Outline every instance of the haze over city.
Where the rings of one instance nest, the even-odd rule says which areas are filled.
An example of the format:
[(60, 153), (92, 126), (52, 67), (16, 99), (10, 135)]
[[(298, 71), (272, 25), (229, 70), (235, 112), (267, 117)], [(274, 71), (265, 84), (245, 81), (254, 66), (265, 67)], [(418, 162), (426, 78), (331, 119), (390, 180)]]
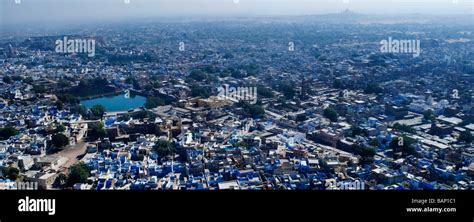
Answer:
[(1, 9), (0, 21), (4, 24), (18, 24), (36, 22), (45, 22), (57, 24), (72, 22), (83, 22), (117, 20), (124, 20), (138, 18), (169, 17), (193, 17), (197, 16), (220, 17), (248, 16), (283, 15), (303, 15), (337, 13), (347, 9), (357, 13), (386, 15), (391, 14), (444, 14), (473, 14), (473, 1), (465, 0), (349, 0), (345, 1), (341, 0), (223, 0), (131, 0), (128, 4), (123, 0), (70, 0), (66, 1), (56, 0), (20, 0), (20, 4), (15, 3), (15, 0), (1, 0)]

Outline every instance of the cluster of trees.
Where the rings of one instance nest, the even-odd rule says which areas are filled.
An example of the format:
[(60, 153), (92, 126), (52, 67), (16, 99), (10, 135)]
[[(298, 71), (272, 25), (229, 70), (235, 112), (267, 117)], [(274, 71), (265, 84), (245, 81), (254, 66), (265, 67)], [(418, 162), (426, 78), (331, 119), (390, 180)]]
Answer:
[(0, 140), (4, 140), (8, 139), (12, 136), (14, 136), (18, 134), (20, 132), (14, 127), (9, 125), (2, 128), (0, 128)]
[(241, 70), (236, 69), (232, 67), (230, 68), (224, 69), (224, 70), (220, 72), (219, 76), (222, 78), (228, 77), (231, 76), (235, 78), (241, 78), (245, 77), (241, 71)]
[(5, 75), (2, 79), (3, 82), (7, 84), (11, 84), (13, 82), (11, 78), (12, 77), (6, 76)]
[(251, 104), (247, 102), (241, 101), (238, 104), (238, 106), (243, 108), (243, 112), (244, 116), (248, 117), (257, 118), (261, 118), (265, 114), (265, 110), (264, 109), (261, 105), (257, 104)]
[(381, 144), (378, 139), (375, 138), (371, 140), (369, 144), (374, 147), (379, 147)]
[(58, 124), (55, 129), (54, 132), (55, 133), (60, 133), (65, 131), (66, 129), (66, 127), (62, 124)]
[(243, 148), (247, 148), (248, 149), (250, 147), (248, 143), (244, 141), (240, 141), (236, 143), (235, 146), (238, 147)]
[(131, 77), (127, 77), (125, 81), (125, 83), (130, 84), (132, 85), (134, 89), (141, 89), (141, 87), (138, 81), (139, 80), (137, 80), (134, 78), (130, 76)]
[(257, 92), (258, 96), (260, 96), (264, 98), (273, 98), (275, 96), (273, 92), (270, 88), (260, 85), (258, 85), (257, 88)]
[(333, 81), (333, 87), (339, 89), (340, 89), (344, 88), (344, 85), (342, 81), (338, 79), (337, 79)]
[(211, 96), (211, 90), (207, 87), (200, 86), (196, 84), (192, 84), (190, 88), (191, 88), (191, 94), (194, 98), (195, 97), (207, 98)]
[(354, 137), (358, 135), (367, 136), (368, 136), (368, 134), (367, 130), (366, 130), (354, 125), (354, 126), (351, 127), (351, 136)]
[(395, 123), (393, 126), (393, 128), (399, 131), (404, 132), (411, 133), (413, 134), (417, 131), (415, 130), (411, 127), (407, 125), (403, 124)]
[(39, 85), (33, 85), (33, 91), (36, 93), (45, 93), (46, 91), (47, 90), (43, 87), (45, 86)]
[(230, 77), (239, 78), (243, 78), (251, 76), (256, 76), (260, 74), (262, 69), (258, 64), (248, 64), (246, 65), (241, 65), (237, 67), (233, 67), (227, 68), (221, 71), (219, 75), (221, 78), (232, 76)]
[(429, 121), (434, 121), (436, 118), (436, 116), (431, 109), (426, 110), (423, 114), (424, 118), (424, 120)]
[(76, 96), (69, 94), (56, 94), (57, 99), (63, 103), (68, 104), (79, 104), (80, 102), (79, 98), (76, 97)]
[(94, 140), (96, 140), (100, 138), (103, 138), (107, 136), (107, 133), (104, 127), (103, 123), (99, 122), (100, 123), (93, 123), (89, 124), (89, 127), (90, 129), (88, 133), (88, 136)]
[(301, 122), (307, 120), (307, 116), (304, 114), (298, 114), (296, 117), (296, 121)]
[(60, 88), (66, 88), (71, 86), (71, 83), (68, 81), (64, 79), (60, 79), (57, 84)]
[(158, 140), (151, 150), (155, 151), (158, 155), (160, 160), (161, 160), (166, 157), (175, 153), (176, 153), (176, 148), (174, 143), (170, 141), (166, 140)]
[(55, 105), (58, 110), (63, 110), (64, 108), (64, 103), (59, 100), (55, 102)]
[(53, 135), (51, 141), (52, 145), (57, 149), (59, 149), (63, 148), (68, 145), (69, 145), (69, 140), (67, 136), (62, 133), (57, 133)]
[(293, 99), (296, 94), (296, 91), (294, 86), (290, 84), (281, 82), (278, 87), (277, 89), (283, 94), (286, 99)]
[(68, 175), (62, 174), (58, 175), (55, 182), (54, 186), (59, 187), (72, 187), (74, 184), (79, 183), (85, 183), (89, 182), (87, 181), (91, 174), (90, 173), (91, 169), (84, 163), (80, 162), (78, 163), (73, 165), (69, 168), (69, 172)]
[(461, 132), (458, 140), (462, 142), (469, 143), (467, 144), (472, 143), (473, 139), (473, 137), (471, 133), (467, 130), (462, 132)]
[(4, 83), (9, 84), (13, 83), (15, 81), (21, 81), (25, 83), (31, 84), (33, 83), (33, 79), (31, 77), (23, 78), (20, 76), (4, 76), (2, 79)]
[(80, 89), (83, 89), (95, 87), (103, 87), (109, 84), (106, 78), (102, 78), (98, 77), (95, 78), (81, 79), (78, 85), (79, 90)]
[(79, 115), (86, 116), (88, 114), (88, 110), (85, 106), (78, 104), (74, 105), (70, 107), (71, 112), (81, 114)]
[(323, 116), (327, 118), (332, 122), (337, 122), (338, 118), (338, 114), (336, 110), (332, 108), (329, 107), (329, 108), (324, 109), (323, 114)]
[(191, 82), (195, 81), (202, 82), (210, 83), (218, 81), (217, 80), (217, 75), (215, 74), (217, 71), (215, 68), (208, 66), (205, 67), (200, 69), (196, 69), (192, 70), (186, 79), (186, 82)]
[(370, 83), (372, 84), (368, 84), (365, 89), (364, 92), (369, 94), (374, 93), (376, 94), (384, 92), (383, 91), (383, 90), (378, 84)]
[(258, 76), (261, 71), (261, 67), (257, 64), (249, 64), (247, 65), (242, 65), (238, 67), (240, 69), (244, 71), (245, 74), (246, 72), (246, 76), (243, 77), (254, 76)]
[(375, 152), (375, 148), (373, 147), (361, 145), (353, 145), (352, 149), (354, 153), (361, 156), (361, 161), (362, 165), (366, 164), (370, 164), (373, 163), (374, 159)]
[(114, 92), (114, 88), (109, 86), (107, 79), (98, 77), (96, 78), (81, 79), (78, 85), (78, 86), (72, 88), (66, 93), (81, 97), (94, 95), (98, 95), (107, 93)]
[(392, 152), (397, 153), (401, 152), (403, 157), (404, 156), (415, 155), (417, 154), (415, 149), (414, 145), (416, 141), (413, 139), (409, 137), (405, 136), (400, 136), (402, 137), (397, 137), (393, 138), (389, 145), (389, 147), (394, 151)]
[(146, 104), (145, 102), (145, 106), (147, 109), (151, 109), (154, 108), (158, 106), (162, 106), (165, 105), (165, 101), (162, 99), (158, 97), (156, 97), (150, 96), (152, 97), (147, 97)]
[[(56, 96), (58, 99), (55, 104), (59, 110), (62, 110), (64, 108), (64, 104), (67, 104), (73, 107), (80, 106), (80, 99), (77, 97), (71, 94), (67, 93), (60, 93), (56, 94)], [(61, 80), (60, 82), (62, 81), (64, 82), (65, 80)], [(69, 82), (66, 81), (68, 84)]]
[(14, 181), (17, 179), (20, 172), (18, 168), (10, 166), (2, 169), (2, 174), (8, 179)]
[(90, 118), (93, 119), (98, 119), (102, 118), (105, 112), (106, 112), (106, 108), (102, 105), (98, 104), (90, 108), (90, 114), (91, 114)]
[(87, 178), (90, 177), (90, 168), (84, 163), (81, 162), (74, 165), (69, 168), (69, 172), (68, 181), (69, 185), (72, 185), (76, 183), (83, 183), (87, 182)]
[(141, 110), (141, 111), (136, 112), (129, 114), (130, 113), (126, 113), (118, 118), (119, 121), (126, 121), (130, 119), (130, 118), (137, 119), (144, 119), (146, 118), (153, 121), (154, 120), (156, 119), (156, 114), (153, 113), (153, 112)]
[(464, 126), (468, 125), (472, 123), (474, 123), (474, 115), (466, 115), (463, 119), (463, 121), (458, 125), (460, 126)]

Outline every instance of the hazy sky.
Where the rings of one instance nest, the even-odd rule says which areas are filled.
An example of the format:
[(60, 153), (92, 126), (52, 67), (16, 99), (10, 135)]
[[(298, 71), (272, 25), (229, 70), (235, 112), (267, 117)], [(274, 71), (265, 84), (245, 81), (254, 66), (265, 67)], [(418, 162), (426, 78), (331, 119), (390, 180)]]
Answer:
[(95, 21), (102, 21), (112, 19), (130, 19), (134, 18), (163, 16), (167, 17), (174, 16), (228, 16), (275, 15), (299, 15), (332, 13), (339, 12), (347, 8), (355, 12), (369, 14), (403, 14), (410, 13), (433, 14), (474, 14), (474, 0), (452, 0), (129, 0), (130, 4), (125, 4), (124, 0), (15, 0), (22, 3), (16, 4), (14, 0), (0, 0), (0, 23), (7, 24), (39, 22), (48, 22)]

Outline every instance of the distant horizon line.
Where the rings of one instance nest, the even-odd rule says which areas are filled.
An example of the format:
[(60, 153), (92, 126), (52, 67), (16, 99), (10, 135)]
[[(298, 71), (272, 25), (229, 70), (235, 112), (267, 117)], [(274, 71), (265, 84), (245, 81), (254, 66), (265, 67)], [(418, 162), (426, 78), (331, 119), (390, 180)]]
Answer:
[[(339, 15), (349, 14), (361, 16), (378, 16), (382, 17), (403, 16), (431, 16), (429, 17), (438, 16), (470, 16), (474, 18), (474, 14), (468, 13), (443, 13), (439, 14), (418, 12), (394, 13), (369, 13), (359, 12), (347, 9), (346, 10), (335, 12), (320, 13), (300, 14), (283, 13), (279, 14), (229, 14), (199, 14), (177, 15), (154, 15), (138, 16), (140, 15), (125, 17), (116, 17), (102, 18), (101, 20), (107, 21), (114, 20), (139, 19), (162, 18), (227, 18), (231, 19), (238, 18), (269, 17), (295, 17), (316, 16)], [(69, 21), (87, 21), (94, 20), (92, 17), (87, 19), (72, 19)], [(0, 17), (1, 18), (0, 22), (4, 22), (10, 20)], [(31, 23), (44, 22), (46, 21), (36, 21), (31, 21)], [(19, 21), (18, 23), (29, 23), (27, 22)]]

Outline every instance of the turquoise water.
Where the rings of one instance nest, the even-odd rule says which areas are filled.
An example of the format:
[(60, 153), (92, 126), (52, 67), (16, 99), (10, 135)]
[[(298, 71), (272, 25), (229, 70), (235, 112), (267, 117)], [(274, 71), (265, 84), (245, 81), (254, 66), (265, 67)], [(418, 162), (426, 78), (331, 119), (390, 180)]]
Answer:
[(107, 112), (128, 111), (128, 110), (137, 108), (144, 105), (146, 101), (146, 97), (131, 94), (129, 98), (126, 98), (124, 94), (119, 94), (119, 95), (99, 97), (99, 98), (85, 100), (81, 100), (80, 103), (89, 109), (95, 105), (103, 105), (106, 109)]

